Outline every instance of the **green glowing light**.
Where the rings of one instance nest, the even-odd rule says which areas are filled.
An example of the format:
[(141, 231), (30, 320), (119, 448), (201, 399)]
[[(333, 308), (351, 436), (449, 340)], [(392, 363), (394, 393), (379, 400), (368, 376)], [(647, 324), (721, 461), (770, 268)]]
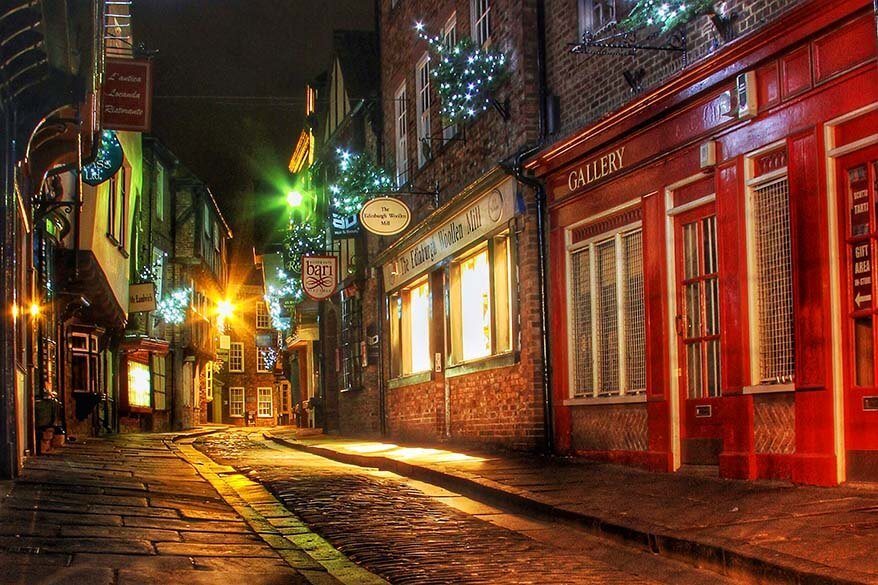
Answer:
[(292, 190), (287, 193), (286, 200), (290, 207), (298, 207), (302, 205), (304, 199), (303, 195), (300, 191), (296, 190)]

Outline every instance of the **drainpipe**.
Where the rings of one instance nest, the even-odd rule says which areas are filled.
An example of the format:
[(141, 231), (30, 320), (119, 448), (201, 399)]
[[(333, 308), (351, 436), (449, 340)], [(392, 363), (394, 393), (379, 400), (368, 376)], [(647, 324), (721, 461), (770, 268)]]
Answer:
[[(376, 267), (377, 276), (376, 291), (377, 318), (376, 331), (378, 338), (378, 370), (379, 428), (381, 437), (387, 437), (385, 358), (384, 343), (385, 305), (385, 297), (383, 271), (380, 267)], [(381, 62), (381, 0), (374, 0), (374, 13), (377, 51), (379, 65)], [(383, 132), (379, 131), (377, 135), (376, 148), (376, 158), (381, 162), (384, 158), (384, 149)], [(378, 87), (377, 113), (380, 122), (379, 126), (383, 129), (383, 98), (381, 85), (379, 82)], [(367, 237), (367, 258), (368, 256), (368, 235)]]
[(552, 400), (550, 354), (550, 339), (548, 331), (548, 286), (547, 282), (548, 264), (547, 223), (547, 206), (545, 186), (542, 181), (526, 176), (522, 168), (523, 161), (540, 151), (546, 143), (548, 133), (547, 120), (547, 109), (548, 89), (545, 60), (546, 48), (545, 15), (545, 0), (537, 0), (537, 33), (538, 37), (537, 50), (538, 84), (539, 116), (539, 138), (537, 143), (530, 147), (526, 148), (515, 157), (510, 170), (518, 181), (533, 188), (536, 194), (537, 214), (538, 265), (540, 312), (542, 325), (541, 330), (543, 407), (545, 426), (545, 448), (547, 453), (552, 453), (554, 449), (553, 410)]

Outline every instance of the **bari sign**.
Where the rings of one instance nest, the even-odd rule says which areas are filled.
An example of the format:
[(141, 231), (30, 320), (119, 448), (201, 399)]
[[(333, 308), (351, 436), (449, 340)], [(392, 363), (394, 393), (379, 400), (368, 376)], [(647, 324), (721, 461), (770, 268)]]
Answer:
[(302, 256), (302, 284), (304, 293), (313, 300), (320, 301), (330, 297), (335, 291), (338, 280), (338, 258), (334, 256), (315, 256)]

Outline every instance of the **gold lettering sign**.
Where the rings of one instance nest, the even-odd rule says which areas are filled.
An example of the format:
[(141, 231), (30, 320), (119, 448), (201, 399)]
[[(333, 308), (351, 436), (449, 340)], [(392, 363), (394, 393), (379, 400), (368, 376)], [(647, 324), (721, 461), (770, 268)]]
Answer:
[(577, 168), (570, 172), (568, 176), (568, 188), (572, 192), (589, 185), (594, 182), (611, 175), (623, 169), (623, 160), (624, 152), (626, 147), (623, 146), (608, 153), (596, 158)]

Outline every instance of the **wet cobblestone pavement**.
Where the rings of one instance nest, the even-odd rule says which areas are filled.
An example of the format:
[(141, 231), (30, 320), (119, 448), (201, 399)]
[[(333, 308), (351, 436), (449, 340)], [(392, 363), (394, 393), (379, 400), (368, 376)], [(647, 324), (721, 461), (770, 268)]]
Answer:
[[(534, 539), (516, 525), (546, 536), (546, 529), (519, 516), (492, 513), (497, 511), (457, 495), (388, 473), (344, 464), (266, 443), (258, 433), (233, 431), (200, 438), (195, 446), (218, 463), (229, 465), (264, 485), (292, 512), (351, 559), (393, 583), (506, 583), (510, 584), (555, 583), (722, 583), (722, 577), (637, 552), (608, 555), (602, 549), (615, 546), (559, 528), (549, 532), (549, 538)], [(442, 502), (460, 499), (470, 503), (453, 507)], [(491, 520), (495, 515), (513, 529), (501, 526)], [(583, 538), (581, 547), (570, 540)]]

